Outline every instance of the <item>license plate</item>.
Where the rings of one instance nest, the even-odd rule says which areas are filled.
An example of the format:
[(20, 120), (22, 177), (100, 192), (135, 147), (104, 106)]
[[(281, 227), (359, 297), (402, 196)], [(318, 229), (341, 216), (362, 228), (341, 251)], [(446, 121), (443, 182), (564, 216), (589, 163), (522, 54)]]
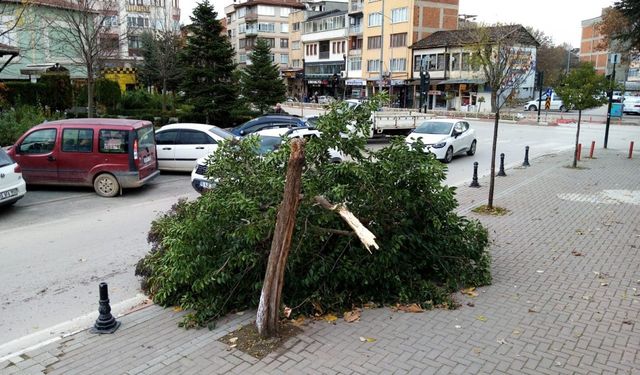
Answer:
[(143, 158), (143, 163), (145, 163), (145, 164), (150, 162), (151, 161), (151, 157), (149, 156), (147, 156)]
[(17, 189), (10, 189), (12, 190), (5, 191), (0, 193), (0, 199), (3, 199), (11, 197), (17, 195)]
[(210, 182), (204, 181), (200, 181), (200, 187), (203, 189), (211, 189), (213, 186)]

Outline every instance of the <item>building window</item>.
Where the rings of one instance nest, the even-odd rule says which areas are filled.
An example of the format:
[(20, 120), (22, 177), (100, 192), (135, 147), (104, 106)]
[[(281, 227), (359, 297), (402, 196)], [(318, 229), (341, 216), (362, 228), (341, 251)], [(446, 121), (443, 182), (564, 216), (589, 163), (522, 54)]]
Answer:
[(391, 20), (392, 23), (407, 22), (408, 18), (407, 7), (402, 7), (404, 8), (400, 8), (392, 9)]
[(349, 70), (354, 71), (360, 71), (361, 69), (361, 61), (362, 63), (361, 57), (352, 57), (350, 58), (349, 59)]
[(293, 41), (291, 44), (291, 49), (294, 50), (299, 50), (300, 48), (300, 41)]
[(270, 48), (274, 48), (275, 46), (275, 38), (259, 38), (261, 39), (265, 41), (266, 41)]
[(370, 72), (379, 72), (380, 70), (380, 60), (368, 60), (367, 63), (367, 71)]
[(397, 34), (391, 34), (390, 37), (390, 46), (393, 47), (405, 47), (406, 45), (406, 41), (407, 33), (399, 33)]
[(436, 69), (439, 70), (445, 70), (448, 60), (448, 54), (438, 54), (437, 59), (437, 64)]
[(299, 59), (296, 59), (292, 60), (292, 67), (297, 68), (301, 67), (300, 66), (300, 61)]
[(105, 16), (102, 21), (102, 25), (105, 27), (114, 27), (118, 26), (118, 16)]
[(353, 38), (355, 39), (351, 39), (351, 43), (350, 48), (352, 50), (361, 50), (363, 45), (363, 39), (361, 38)]
[(280, 41), (280, 48), (288, 48), (289, 46), (289, 39), (287, 38), (281, 38)]
[(287, 54), (281, 54), (280, 57), (280, 63), (283, 64), (288, 64), (289, 62), (289, 55)]
[(462, 53), (461, 70), (466, 71), (470, 70), (470, 53)]
[(273, 23), (258, 23), (258, 32), (275, 32), (275, 24)]
[(292, 24), (292, 30), (295, 31), (299, 31), (300, 29), (300, 23), (298, 22), (296, 22)]
[(460, 54), (456, 53), (451, 55), (451, 70), (456, 71), (460, 70)]
[(390, 70), (393, 72), (402, 72), (406, 71), (406, 59), (404, 58), (392, 58), (390, 61)]
[(245, 63), (247, 60), (247, 55), (243, 53), (244, 54), (240, 54), (238, 55), (239, 59), (240, 64), (241, 63)]
[(287, 23), (281, 23), (281, 32), (284, 33), (288, 33), (289, 31), (289, 24)]
[(239, 7), (237, 13), (238, 17), (239, 18), (244, 18), (246, 14), (246, 7), (241, 7), (240, 9)]
[(342, 53), (346, 53), (346, 41), (342, 41), (341, 43), (341, 47)]
[(379, 34), (378, 36), (370, 36), (367, 40), (367, 49), (378, 49), (383, 46), (382, 45), (382, 38)]
[(241, 33), (245, 33), (246, 29), (246, 24), (244, 23), (242, 23), (238, 25), (238, 33), (243, 34)]
[(336, 30), (345, 28), (345, 16), (335, 16), (322, 19), (304, 22), (304, 33), (311, 33), (323, 31)]
[(369, 14), (368, 22), (368, 26), (371, 27), (376, 26), (380, 26), (382, 23), (382, 14), (380, 13), (371, 13), (373, 14)]
[(242, 38), (244, 39), (239, 39), (239, 48), (245, 48), (247, 44), (247, 39)]
[(291, 8), (285, 7), (280, 7), (280, 16), (283, 17), (288, 17), (291, 11)]
[(129, 36), (128, 39), (128, 48), (131, 49), (137, 49), (141, 48), (141, 40), (139, 36), (134, 36)]
[(258, 13), (258, 15), (271, 16), (275, 16), (275, 7), (271, 6), (262, 5), (258, 5), (257, 9)]

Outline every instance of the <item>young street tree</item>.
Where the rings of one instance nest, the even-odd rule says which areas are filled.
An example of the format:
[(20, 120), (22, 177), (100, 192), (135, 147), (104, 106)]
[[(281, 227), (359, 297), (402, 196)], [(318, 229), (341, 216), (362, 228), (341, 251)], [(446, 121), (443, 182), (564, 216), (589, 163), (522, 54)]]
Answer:
[(50, 37), (64, 47), (59, 51), (72, 61), (85, 67), (87, 76), (87, 91), (88, 117), (95, 117), (95, 83), (96, 77), (104, 60), (117, 56), (121, 40), (116, 30), (118, 26), (111, 23), (111, 14), (118, 11), (119, 5), (118, 0), (74, 0), (68, 2), (68, 6), (60, 11), (60, 15), (50, 21)]
[(608, 90), (608, 82), (604, 76), (597, 74), (593, 66), (589, 63), (583, 63), (578, 68), (571, 71), (563, 80), (561, 84), (556, 90), (565, 105), (569, 108), (578, 110), (578, 119), (576, 131), (575, 146), (573, 162), (571, 167), (577, 167), (578, 149), (582, 111), (588, 109), (597, 107), (606, 103), (608, 99), (604, 93)]
[(243, 70), (241, 79), (243, 90), (243, 95), (260, 110), (261, 113), (265, 113), (271, 107), (277, 103), (283, 101), (285, 97), (286, 89), (284, 83), (280, 77), (278, 66), (272, 62), (271, 52), (271, 48), (268, 42), (259, 38), (250, 56), (251, 63)]
[(181, 55), (181, 62), (184, 67), (184, 77), (181, 87), (189, 101), (195, 106), (194, 110), (204, 115), (207, 123), (215, 119), (220, 126), (230, 125), (229, 120), (231, 112), (236, 104), (237, 92), (233, 77), (233, 73), (236, 66), (233, 61), (234, 51), (233, 47), (223, 32), (223, 27), (213, 7), (207, 0), (197, 5), (191, 18), (192, 23), (189, 27), (189, 35)]
[(472, 57), (472, 67), (480, 69), (487, 85), (491, 90), (491, 108), (495, 115), (492, 145), (491, 168), (489, 194), (487, 208), (492, 210), (493, 206), (497, 141), (500, 116), (500, 111), (510, 96), (514, 95), (523, 82), (534, 75), (535, 53), (534, 48), (538, 46), (538, 42), (522, 25), (499, 25), (497, 26), (482, 26), (468, 29), (460, 36), (466, 40), (465, 44), (471, 49)]
[(143, 61), (140, 67), (140, 74), (143, 81), (150, 85), (161, 88), (162, 98), (162, 110), (166, 112), (167, 92), (175, 90), (180, 82), (182, 76), (182, 72), (180, 62), (178, 58), (180, 49), (180, 39), (176, 32), (169, 30), (161, 30), (163, 31), (147, 32), (141, 35)]

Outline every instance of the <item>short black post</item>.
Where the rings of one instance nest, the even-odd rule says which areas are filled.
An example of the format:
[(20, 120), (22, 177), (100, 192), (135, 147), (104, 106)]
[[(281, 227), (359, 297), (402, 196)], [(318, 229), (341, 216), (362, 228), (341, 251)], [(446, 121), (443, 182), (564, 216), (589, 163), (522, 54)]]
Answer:
[(478, 162), (474, 162), (474, 167), (473, 178), (471, 184), (468, 186), (477, 188), (481, 187), (481, 186), (478, 181)]
[(108, 292), (108, 288), (106, 283), (103, 282), (99, 284), (99, 293), (100, 297), (99, 302), (99, 316), (90, 332), (98, 334), (110, 334), (115, 332), (119, 327), (121, 323), (116, 321), (116, 320), (111, 313), (111, 308), (109, 304)]
[(507, 176), (504, 169), (504, 161), (505, 155), (506, 154), (502, 153), (500, 155), (500, 168), (498, 173), (497, 176)]
[(525, 156), (524, 161), (522, 165), (522, 166), (527, 167), (531, 166), (530, 165), (529, 160), (529, 146), (526, 146), (525, 149)]

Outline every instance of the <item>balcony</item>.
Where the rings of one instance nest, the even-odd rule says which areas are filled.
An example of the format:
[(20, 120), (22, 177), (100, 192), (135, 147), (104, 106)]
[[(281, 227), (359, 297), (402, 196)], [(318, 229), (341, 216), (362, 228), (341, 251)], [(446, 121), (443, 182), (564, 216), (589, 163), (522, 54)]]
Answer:
[(126, 5), (126, 11), (129, 13), (150, 13), (150, 6), (148, 5), (132, 5), (128, 4), (130, 5)]
[(246, 29), (245, 34), (247, 37), (252, 36), (256, 36), (258, 35), (258, 31), (257, 28), (255, 29)]
[(256, 12), (249, 12), (251, 13), (246, 13), (244, 19), (245, 17), (245, 21), (248, 22), (257, 21), (258, 19), (258, 13)]
[(358, 35), (362, 34), (363, 31), (362, 24), (358, 24), (360, 25), (350, 25), (348, 31), (349, 35)]
[(330, 55), (330, 51), (323, 51), (319, 52), (319, 59), (329, 59)]
[(356, 1), (351, 1), (351, 3), (349, 7), (349, 13), (361, 13), (363, 12), (364, 2), (355, 0)]

